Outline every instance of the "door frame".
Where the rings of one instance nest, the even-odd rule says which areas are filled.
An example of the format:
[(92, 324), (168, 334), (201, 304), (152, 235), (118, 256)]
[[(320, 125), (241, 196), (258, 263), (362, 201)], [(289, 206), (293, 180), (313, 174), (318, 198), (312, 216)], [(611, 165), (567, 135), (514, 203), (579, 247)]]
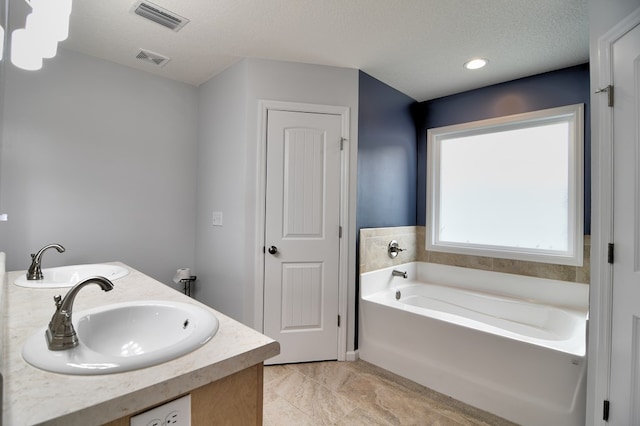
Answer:
[(598, 62), (592, 65), (597, 66), (597, 77), (591, 80), (598, 87), (591, 87), (592, 125), (592, 221), (591, 270), (588, 351), (587, 408), (586, 417), (588, 424), (607, 424), (602, 420), (603, 410), (603, 401), (608, 400), (610, 395), (612, 327), (612, 314), (613, 266), (607, 262), (607, 244), (613, 242), (613, 163), (614, 159), (613, 132), (613, 108), (608, 106), (608, 95), (594, 92), (613, 83), (613, 44), (640, 23), (640, 7), (612, 28), (598, 40)]
[(350, 159), (350, 107), (266, 100), (259, 100), (258, 127), (257, 176), (259, 181), (258, 185), (256, 221), (256, 246), (255, 305), (254, 309), (255, 329), (264, 332), (264, 262), (266, 203), (267, 114), (269, 110), (326, 114), (337, 115), (341, 117), (341, 136), (344, 140), (341, 158), (340, 208), (340, 225), (342, 229), (342, 236), (339, 240), (339, 276), (338, 313), (341, 319), (341, 324), (338, 330), (337, 352), (339, 361), (346, 361), (348, 328), (348, 285), (349, 235), (351, 234), (349, 217)]

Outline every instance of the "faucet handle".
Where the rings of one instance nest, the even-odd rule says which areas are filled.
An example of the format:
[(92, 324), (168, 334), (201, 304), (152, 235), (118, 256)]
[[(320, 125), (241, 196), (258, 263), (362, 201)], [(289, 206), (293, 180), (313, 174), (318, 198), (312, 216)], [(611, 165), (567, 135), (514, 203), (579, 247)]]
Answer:
[(62, 299), (61, 295), (57, 294), (59, 295), (55, 295), (54, 298), (53, 297), (57, 309), (59, 309), (61, 305), (62, 301)]
[(397, 257), (399, 253), (406, 250), (407, 249), (404, 249), (400, 248), (398, 243), (396, 240), (392, 240), (388, 245), (388, 253), (389, 257), (393, 259), (393, 258)]

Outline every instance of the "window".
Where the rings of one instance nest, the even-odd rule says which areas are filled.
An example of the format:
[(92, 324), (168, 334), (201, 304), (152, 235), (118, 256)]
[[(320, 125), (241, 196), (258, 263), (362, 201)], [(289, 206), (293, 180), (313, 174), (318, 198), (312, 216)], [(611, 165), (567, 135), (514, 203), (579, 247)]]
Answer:
[(426, 250), (581, 266), (583, 246), (583, 104), (569, 106), (438, 128), (428, 130), (427, 236)]

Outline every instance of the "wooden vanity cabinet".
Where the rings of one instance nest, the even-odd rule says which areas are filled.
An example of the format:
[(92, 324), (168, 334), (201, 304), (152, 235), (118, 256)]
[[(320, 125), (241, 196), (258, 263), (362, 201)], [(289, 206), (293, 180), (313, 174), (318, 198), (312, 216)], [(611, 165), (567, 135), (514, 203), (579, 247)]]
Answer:
[[(239, 426), (262, 425), (263, 407), (263, 364), (261, 363), (253, 366), (191, 391), (191, 426), (205, 426), (218, 425)], [(139, 413), (135, 413), (108, 423), (104, 426), (129, 426), (131, 417)], [(169, 400), (160, 402), (156, 405), (140, 411), (140, 413), (161, 405), (184, 395), (180, 395)]]

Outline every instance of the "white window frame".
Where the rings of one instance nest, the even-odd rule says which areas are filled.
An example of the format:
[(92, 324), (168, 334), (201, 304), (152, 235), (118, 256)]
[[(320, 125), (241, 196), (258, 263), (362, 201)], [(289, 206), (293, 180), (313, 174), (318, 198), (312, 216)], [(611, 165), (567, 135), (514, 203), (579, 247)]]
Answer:
[[(484, 120), (436, 128), (427, 130), (427, 167), (428, 171), (426, 225), (426, 250), (451, 253), (567, 265), (583, 266), (583, 184), (584, 104), (576, 104), (567, 106)], [(568, 184), (569, 188), (568, 201), (568, 247), (566, 251), (529, 248), (443, 241), (435, 230), (439, 230), (440, 192), (440, 164), (442, 143), (448, 139), (519, 129), (566, 121), (569, 125)]]

